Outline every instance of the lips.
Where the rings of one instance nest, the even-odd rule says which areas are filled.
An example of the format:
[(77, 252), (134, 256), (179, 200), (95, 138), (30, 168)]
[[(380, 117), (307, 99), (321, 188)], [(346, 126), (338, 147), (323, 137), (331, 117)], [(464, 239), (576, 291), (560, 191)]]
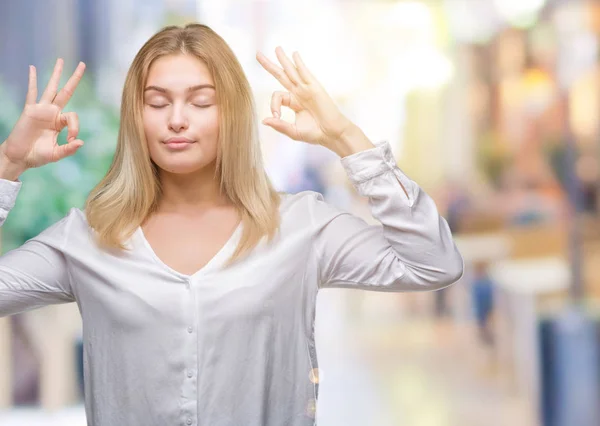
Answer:
[(164, 141), (165, 144), (190, 144), (196, 142), (192, 140), (187, 138), (180, 137), (176, 137), (174, 138), (170, 138)]

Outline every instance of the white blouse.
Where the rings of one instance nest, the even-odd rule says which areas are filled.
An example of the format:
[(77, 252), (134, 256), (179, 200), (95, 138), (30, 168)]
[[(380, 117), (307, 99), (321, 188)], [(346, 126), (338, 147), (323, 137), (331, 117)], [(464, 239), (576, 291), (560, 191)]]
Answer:
[[(85, 407), (89, 426), (139, 425), (266, 426), (314, 426), (318, 386), (314, 331), (316, 296), (320, 288), (339, 287), (392, 292), (442, 289), (461, 278), (464, 262), (454, 243), (447, 222), (439, 215), (433, 200), (398, 168), (387, 141), (373, 148), (340, 159), (348, 176), (360, 194), (368, 198), (372, 214), (383, 226), (367, 224), (363, 219), (325, 203), (320, 193), (310, 191), (282, 195), (280, 233), (270, 245), (263, 240), (248, 256), (230, 268), (220, 267), (235, 248), (241, 233), (241, 224), (212, 261), (191, 276), (172, 270), (156, 256), (139, 228), (125, 244), (132, 250), (120, 253), (104, 251), (95, 245), (83, 211), (73, 207), (67, 216), (22, 245), (0, 257), (0, 317), (54, 303), (77, 302), (83, 321)], [(4, 222), (14, 203), (22, 183), (0, 179), (0, 225)]]

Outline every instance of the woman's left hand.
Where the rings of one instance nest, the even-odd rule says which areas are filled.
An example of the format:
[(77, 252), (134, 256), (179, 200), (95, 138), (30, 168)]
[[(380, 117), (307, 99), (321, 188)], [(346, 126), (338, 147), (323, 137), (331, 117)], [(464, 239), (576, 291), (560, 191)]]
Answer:
[[(294, 62), (288, 58), (281, 47), (277, 47), (275, 51), (278, 59), (283, 68), (275, 64), (259, 51), (256, 56), (260, 64), (282, 84), (288, 91), (277, 91), (273, 93), (271, 101), (271, 109), (273, 116), (263, 120), (263, 124), (267, 125), (292, 139), (320, 145), (330, 148), (337, 143), (345, 132), (352, 128), (353, 123), (344, 116), (339, 110), (332, 99), (308, 69), (296, 51), (292, 56)], [(295, 113), (295, 123), (289, 123), (281, 119), (281, 105), (291, 108)]]

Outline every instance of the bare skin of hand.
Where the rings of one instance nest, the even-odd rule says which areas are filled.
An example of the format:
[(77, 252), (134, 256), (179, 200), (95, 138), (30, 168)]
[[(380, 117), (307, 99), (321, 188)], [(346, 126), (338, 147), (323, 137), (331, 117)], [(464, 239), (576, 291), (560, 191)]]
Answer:
[[(262, 53), (258, 52), (256, 58), (261, 65), (283, 85), (287, 92), (277, 91), (273, 93), (271, 103), (272, 118), (266, 118), (263, 123), (293, 139), (329, 147), (341, 138), (344, 133), (353, 125), (340, 111), (332, 99), (306, 66), (297, 51), (292, 55), (293, 61), (286, 55), (281, 47), (277, 47), (275, 51), (281, 66), (272, 62)], [(282, 105), (291, 109), (295, 112), (295, 123), (289, 123), (281, 119), (281, 109)]]
[[(49, 163), (58, 161), (73, 154), (83, 145), (83, 141), (77, 138), (79, 130), (79, 121), (76, 112), (62, 112), (63, 109), (72, 96), (85, 71), (85, 64), (81, 61), (63, 88), (59, 92), (58, 87), (63, 65), (63, 60), (59, 58), (56, 63), (51, 77), (46, 88), (38, 102), (38, 98), (36, 68), (30, 65), (28, 90), (24, 110), (5, 142), (0, 145), (0, 160), (4, 165), (19, 169), (23, 171), (29, 168), (39, 167)], [(62, 145), (57, 142), (60, 131), (66, 127), (68, 128), (67, 143)]]

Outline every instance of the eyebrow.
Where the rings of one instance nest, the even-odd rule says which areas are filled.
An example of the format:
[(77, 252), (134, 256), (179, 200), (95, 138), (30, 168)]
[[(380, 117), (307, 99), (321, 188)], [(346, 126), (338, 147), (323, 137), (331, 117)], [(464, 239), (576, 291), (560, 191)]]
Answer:
[[(191, 92), (203, 89), (208, 88), (215, 90), (214, 86), (210, 84), (200, 84), (202, 85), (197, 85), (186, 88), (186, 92)], [(166, 93), (170, 92), (169, 90), (158, 86), (147, 86), (144, 90), (144, 92), (151, 90), (154, 90), (159, 92)]]

